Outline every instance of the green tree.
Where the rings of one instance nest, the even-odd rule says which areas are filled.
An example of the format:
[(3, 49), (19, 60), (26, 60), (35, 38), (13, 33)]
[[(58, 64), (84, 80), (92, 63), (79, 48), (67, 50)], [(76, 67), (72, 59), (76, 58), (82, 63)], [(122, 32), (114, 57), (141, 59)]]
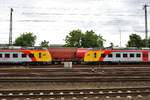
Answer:
[(145, 40), (142, 40), (140, 36), (136, 34), (132, 34), (129, 36), (129, 40), (127, 44), (127, 47), (135, 47), (139, 48), (144, 46), (145, 44), (144, 45)]
[(77, 29), (79, 30), (74, 30), (69, 33), (69, 35), (67, 35), (65, 39), (66, 45), (64, 46), (71, 47), (81, 47), (81, 41), (83, 34), (81, 31), (82, 30)]
[[(142, 41), (143, 44), (143, 47), (146, 47), (146, 39), (143, 39), (143, 43)], [(148, 40), (148, 46), (150, 49), (150, 37)]]
[(89, 48), (90, 47), (103, 47), (103, 42), (105, 41), (102, 37), (101, 35), (97, 35), (93, 30), (89, 31), (86, 31), (82, 38), (82, 42), (81, 42), (83, 47)]
[[(150, 37), (148, 40), (148, 46), (150, 49)], [(145, 45), (146, 45), (146, 44), (145, 43)]]
[(44, 40), (44, 42), (43, 40), (40, 44), (41, 47), (45, 47), (48, 48), (49, 46), (49, 41)]
[(66, 46), (71, 47), (88, 47), (86, 48), (91, 47), (103, 47), (103, 42), (105, 41), (102, 37), (101, 35), (97, 35), (93, 30), (89, 31), (86, 31), (84, 34), (81, 30), (77, 29), (79, 30), (74, 30), (69, 33), (69, 35), (67, 35), (65, 40), (66, 42)]
[(21, 36), (17, 38), (16, 39), (14, 45), (17, 46), (34, 46), (36, 38), (35, 34), (34, 36), (32, 32), (26, 32), (22, 34), (21, 35)]

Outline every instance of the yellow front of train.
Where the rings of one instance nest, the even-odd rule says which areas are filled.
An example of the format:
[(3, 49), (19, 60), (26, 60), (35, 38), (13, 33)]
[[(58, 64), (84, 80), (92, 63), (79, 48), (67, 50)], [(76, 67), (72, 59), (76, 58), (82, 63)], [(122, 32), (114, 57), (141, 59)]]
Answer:
[(32, 50), (31, 52), (34, 56), (34, 57), (33, 61), (40, 62), (51, 62), (52, 61), (52, 57), (48, 50)]
[(86, 53), (84, 57), (84, 62), (98, 62), (100, 59), (102, 53), (103, 55), (104, 51), (102, 50), (90, 50), (87, 52)]

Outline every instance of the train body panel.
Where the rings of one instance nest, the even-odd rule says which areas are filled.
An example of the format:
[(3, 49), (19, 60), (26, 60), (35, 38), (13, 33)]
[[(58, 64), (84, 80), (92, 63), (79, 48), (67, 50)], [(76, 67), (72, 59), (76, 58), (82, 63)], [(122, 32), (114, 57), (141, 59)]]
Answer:
[[(17, 51), (13, 52), (7, 52), (3, 51), (5, 52), (0, 52), (0, 63), (8, 63), (6, 62), (11, 63), (15, 63), (28, 62), (32, 62), (32, 59), (28, 58), (30, 57), (22, 58), (21, 59), (21, 55), (24, 53), (20, 52), (15, 52)], [(13, 54), (18, 56), (14, 57), (16, 56), (13, 57)], [(1, 55), (2, 55), (2, 56), (1, 57)]]
[(16, 50), (12, 50), (10, 49), (8, 50), (3, 49), (1, 50), (0, 51), (0, 63), (17, 63), (32, 62), (51, 62), (52, 58), (49, 52), (47, 51), (49, 50), (20, 50), (22, 49), (18, 50), (20, 49)]
[(83, 61), (83, 60), (85, 53), (90, 49), (84, 48), (48, 48), (49, 52), (52, 56), (52, 61), (55, 62), (64, 62), (68, 61), (77, 62)]
[(64, 61), (72, 61), (76, 59), (76, 56), (77, 48), (48, 48), (49, 52), (52, 56), (53, 61), (61, 61), (59, 62)]
[[(121, 52), (115, 51), (117, 52), (113, 51), (115, 52), (112, 51), (110, 54), (106, 55), (106, 56), (103, 61), (106, 62), (110, 62), (108, 61), (113, 62), (142, 62), (142, 56), (142, 52)], [(133, 56), (137, 56), (137, 54), (141, 55), (140, 57), (135, 57)], [(112, 56), (113, 57), (110, 56), (111, 54)]]
[[(29, 52), (33, 53), (31, 54), (35, 54), (34, 55), (35, 61), (44, 62), (48, 62), (52, 61), (52, 59), (51, 54), (47, 51), (49, 50), (33, 50)], [(34, 62), (34, 59), (32, 59), (33, 60)]]
[(92, 50), (88, 51), (85, 55), (84, 60), (86, 62), (113, 62), (122, 63), (141, 62), (150, 62), (150, 50)]
[(103, 55), (104, 51), (100, 50), (91, 50), (87, 52), (86, 53), (84, 59), (85, 62), (93, 62), (94, 61), (95, 62), (100, 60), (101, 56), (102, 53)]
[(76, 56), (77, 60), (82, 61), (84, 61), (84, 57), (86, 53), (87, 52), (91, 49), (85, 48), (78, 48), (76, 54)]

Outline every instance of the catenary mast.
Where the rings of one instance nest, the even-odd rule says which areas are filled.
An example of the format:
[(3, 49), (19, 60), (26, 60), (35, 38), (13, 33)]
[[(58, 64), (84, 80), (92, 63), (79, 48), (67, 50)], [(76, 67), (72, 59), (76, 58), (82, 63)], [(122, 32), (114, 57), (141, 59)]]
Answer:
[(10, 23), (9, 36), (9, 46), (13, 45), (12, 44), (12, 15), (13, 9), (11, 7), (10, 12)]

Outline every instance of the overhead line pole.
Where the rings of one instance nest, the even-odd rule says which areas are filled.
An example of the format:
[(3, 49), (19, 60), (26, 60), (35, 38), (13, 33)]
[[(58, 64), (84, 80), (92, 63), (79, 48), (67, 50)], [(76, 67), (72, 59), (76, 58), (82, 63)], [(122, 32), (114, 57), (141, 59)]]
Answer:
[(10, 12), (10, 23), (9, 36), (9, 46), (13, 45), (12, 44), (12, 15), (13, 9), (11, 7)]
[(121, 29), (119, 30), (120, 36), (120, 48), (121, 46)]
[(145, 4), (144, 6), (145, 14), (145, 35), (146, 43), (146, 47), (148, 47), (148, 31), (147, 18), (147, 9), (148, 5)]

